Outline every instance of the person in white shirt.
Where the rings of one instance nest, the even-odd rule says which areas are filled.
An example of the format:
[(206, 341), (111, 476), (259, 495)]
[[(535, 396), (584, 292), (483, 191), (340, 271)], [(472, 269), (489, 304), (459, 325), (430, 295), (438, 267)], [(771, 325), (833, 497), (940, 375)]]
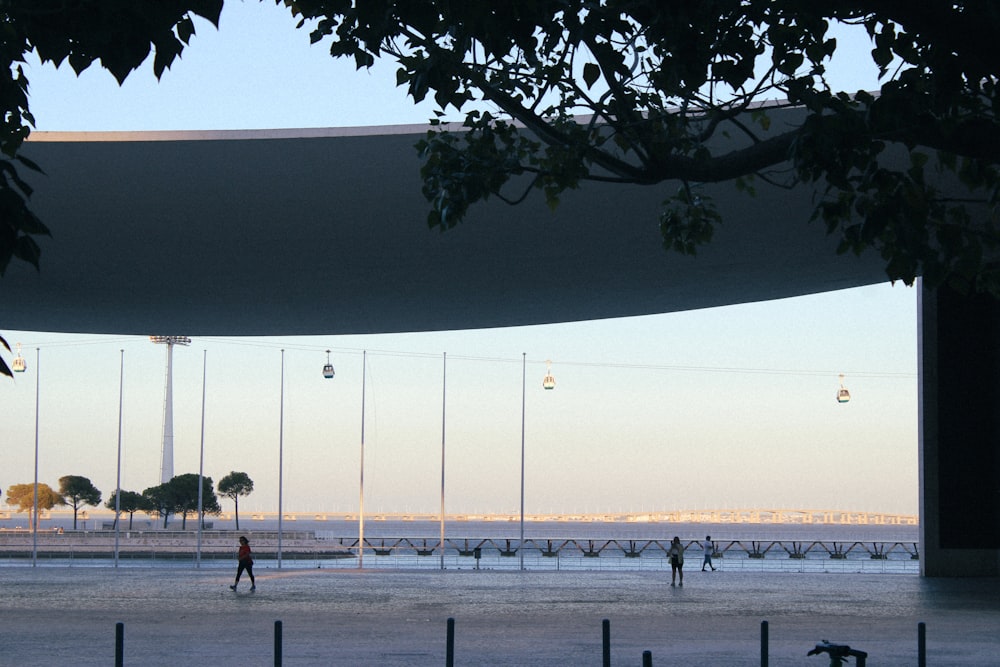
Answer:
[(714, 552), (714, 544), (712, 541), (710, 536), (707, 536), (702, 546), (704, 551), (702, 570), (704, 572), (707, 565), (713, 571), (717, 570), (712, 563), (712, 556)]

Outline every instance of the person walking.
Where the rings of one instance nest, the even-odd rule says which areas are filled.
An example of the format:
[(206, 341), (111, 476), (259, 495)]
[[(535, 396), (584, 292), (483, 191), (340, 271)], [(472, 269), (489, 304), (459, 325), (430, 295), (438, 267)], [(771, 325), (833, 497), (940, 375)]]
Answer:
[(706, 565), (710, 567), (712, 571), (716, 570), (712, 562), (712, 557), (714, 550), (714, 544), (712, 541), (710, 536), (706, 536), (705, 542), (702, 544), (704, 552), (702, 570), (704, 573)]
[(255, 578), (253, 572), (253, 562), (251, 549), (248, 540), (244, 535), (239, 538), (240, 545), (238, 553), (238, 567), (234, 584), (230, 586), (231, 590), (235, 591), (240, 580), (242, 574), (245, 570), (251, 580), (251, 591), (256, 591)]
[(684, 548), (680, 541), (678, 536), (674, 536), (671, 543), (670, 548), (668, 552), (670, 560), (672, 576), (671, 581), (671, 586), (674, 586), (679, 574), (679, 585), (683, 587), (683, 575), (684, 553)]

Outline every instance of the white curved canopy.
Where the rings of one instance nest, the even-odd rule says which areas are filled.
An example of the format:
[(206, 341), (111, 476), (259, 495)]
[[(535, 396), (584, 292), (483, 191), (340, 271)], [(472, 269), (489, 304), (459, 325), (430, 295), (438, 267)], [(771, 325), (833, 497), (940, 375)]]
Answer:
[(550, 212), (539, 192), (515, 207), (494, 200), (472, 208), (465, 222), (444, 234), (428, 228), (415, 145), (425, 126), (322, 130), (33, 134), (23, 153), (43, 166), (46, 176), (31, 175), (33, 209), (53, 232), (42, 240), (42, 271), (14, 261), (0, 284), (3, 294), (2, 325), (9, 329), (130, 334), (181, 332), (187, 335), (272, 335), (378, 333), (498, 327), (650, 314), (789, 297), (886, 281), (881, 261), (873, 252), (862, 258), (837, 256), (820, 222), (809, 223), (815, 195), (806, 189), (782, 190), (758, 182), (756, 198), (738, 192), (731, 184), (705, 187), (724, 217), (713, 241), (695, 257), (685, 257), (662, 249), (658, 226), (659, 205), (677, 186), (638, 187), (590, 183), (564, 196), (558, 209)]

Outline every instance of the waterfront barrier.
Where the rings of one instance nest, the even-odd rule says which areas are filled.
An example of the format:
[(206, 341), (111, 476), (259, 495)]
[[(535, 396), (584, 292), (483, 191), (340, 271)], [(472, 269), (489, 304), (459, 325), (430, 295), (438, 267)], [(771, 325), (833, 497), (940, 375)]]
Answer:
[[(671, 542), (659, 539), (525, 538), (497, 538), (448, 537), (444, 539), (425, 537), (366, 537), (361, 544), (357, 538), (305, 531), (282, 531), (280, 538), (276, 531), (202, 531), (199, 543), (197, 531), (142, 530), (114, 532), (65, 530), (40, 532), (36, 535), (26, 530), (4, 530), (0, 532), (0, 560), (15, 560), (34, 557), (46, 559), (106, 559), (114, 557), (116, 546), (118, 558), (134, 560), (230, 560), (235, 556), (237, 535), (248, 535), (257, 560), (355, 561), (360, 552), (403, 567), (421, 567), (418, 562), (434, 555), (459, 568), (466, 559), (501, 569), (516, 557), (524, 557), (541, 569), (574, 565), (577, 558), (591, 561), (580, 569), (628, 568), (666, 561)], [(839, 540), (733, 540), (714, 541), (713, 557), (717, 564), (745, 569), (748, 561), (893, 561), (919, 561), (918, 543), (903, 541)], [(702, 558), (702, 545), (696, 540), (685, 540), (685, 546), (691, 563)], [(633, 559), (632, 565), (621, 563)]]
[[(605, 556), (629, 558), (652, 557), (665, 558), (670, 548), (670, 539), (627, 539), (527, 538), (522, 542), (516, 538), (452, 538), (443, 540), (444, 554), (456, 554), (460, 557), (473, 557), (476, 552), (498, 554), (502, 557), (516, 557), (521, 552), (542, 557), (575, 556), (594, 558)], [(764, 559), (785, 557), (795, 560), (820, 557), (838, 560), (864, 558), (875, 560), (920, 560), (917, 542), (901, 541), (841, 540), (818, 539), (814, 540), (724, 540), (714, 542), (713, 559), (734, 558)], [(379, 556), (406, 555), (428, 556), (441, 554), (442, 543), (439, 538), (379, 537), (364, 539), (364, 550)], [(338, 546), (356, 553), (359, 546), (358, 538), (329, 537), (324, 539), (337, 542)], [(701, 557), (703, 548), (698, 540), (681, 540), (690, 558)]]

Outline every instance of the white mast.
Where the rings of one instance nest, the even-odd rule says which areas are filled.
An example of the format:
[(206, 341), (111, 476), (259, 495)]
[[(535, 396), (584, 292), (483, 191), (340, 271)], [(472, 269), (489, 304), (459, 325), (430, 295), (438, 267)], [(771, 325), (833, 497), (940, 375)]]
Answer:
[(167, 356), (164, 407), (161, 456), (161, 483), (168, 483), (173, 477), (173, 439), (172, 388), (172, 351), (174, 345), (187, 345), (191, 344), (191, 339), (185, 336), (150, 336), (151, 343), (160, 344), (165, 344), (167, 348)]

